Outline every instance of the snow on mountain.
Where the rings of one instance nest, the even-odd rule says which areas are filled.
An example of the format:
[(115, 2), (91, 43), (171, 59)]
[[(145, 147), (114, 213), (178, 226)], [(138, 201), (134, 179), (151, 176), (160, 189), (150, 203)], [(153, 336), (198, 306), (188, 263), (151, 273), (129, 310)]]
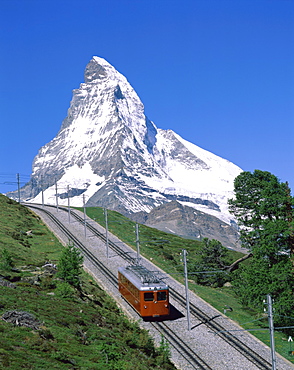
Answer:
[(54, 204), (58, 198), (58, 204), (68, 204), (68, 196), (72, 206), (82, 206), (84, 200), (88, 205), (107, 207), (129, 215), (141, 211), (147, 212), (163, 203), (175, 200), (215, 216), (229, 223), (232, 218), (227, 210), (227, 199), (233, 196), (233, 180), (242, 171), (239, 167), (185, 140), (171, 130), (158, 129), (145, 115), (142, 102), (125, 77), (105, 60), (95, 56), (86, 67), (84, 82), (74, 91), (68, 114), (55, 138), (40, 149), (34, 160), (31, 180), (21, 191), (22, 198), (32, 202), (42, 202), (42, 190), (45, 203)]

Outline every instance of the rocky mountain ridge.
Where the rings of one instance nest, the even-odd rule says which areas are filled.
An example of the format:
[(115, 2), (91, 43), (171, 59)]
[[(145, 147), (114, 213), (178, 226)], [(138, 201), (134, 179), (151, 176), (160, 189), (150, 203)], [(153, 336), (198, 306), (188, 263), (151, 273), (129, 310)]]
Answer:
[(237, 250), (241, 250), (238, 228), (236, 224), (232, 221), (230, 225), (222, 221), (218, 218), (207, 214), (191, 207), (186, 206), (176, 201), (171, 201), (153, 209), (148, 213), (144, 212), (134, 213), (130, 217), (133, 221), (170, 233), (186, 238), (198, 240), (205, 238), (218, 240), (226, 247)]
[[(149, 212), (153, 209), (171, 201), (177, 201), (186, 206), (216, 217), (228, 224), (234, 219), (228, 212), (227, 199), (233, 197), (233, 180), (242, 170), (232, 163), (205, 150), (185, 140), (171, 130), (161, 130), (145, 115), (143, 103), (125, 77), (103, 58), (93, 57), (86, 67), (84, 81), (79, 88), (74, 90), (67, 116), (62, 123), (61, 127), (55, 138), (41, 148), (33, 162), (31, 179), (21, 190), (21, 199), (31, 202), (44, 202), (50, 204), (62, 204), (76, 206), (100, 206), (115, 210), (129, 216), (138, 212)], [(16, 198), (16, 194), (10, 193), (9, 195)]]

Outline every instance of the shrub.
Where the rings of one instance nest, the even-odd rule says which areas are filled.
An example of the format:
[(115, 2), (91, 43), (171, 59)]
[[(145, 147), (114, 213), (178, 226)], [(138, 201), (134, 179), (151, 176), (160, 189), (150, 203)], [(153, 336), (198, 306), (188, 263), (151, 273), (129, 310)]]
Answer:
[(58, 277), (62, 278), (66, 282), (78, 288), (80, 287), (80, 281), (79, 276), (82, 272), (82, 266), (83, 258), (80, 254), (79, 250), (72, 245), (66, 247), (61, 256), (58, 265)]
[(56, 288), (55, 291), (55, 292), (58, 297), (67, 298), (71, 298), (75, 295), (75, 291), (74, 290), (70, 284), (65, 282), (60, 282), (62, 283), (58, 283)]
[(0, 265), (0, 269), (7, 271), (10, 271), (11, 269), (14, 265), (11, 254), (10, 254), (8, 250), (4, 248), (1, 254)]
[(162, 365), (168, 362), (170, 358), (171, 354), (168, 342), (165, 339), (163, 335), (162, 334), (160, 345), (158, 349), (158, 353), (159, 355), (157, 359), (157, 363), (160, 365)]

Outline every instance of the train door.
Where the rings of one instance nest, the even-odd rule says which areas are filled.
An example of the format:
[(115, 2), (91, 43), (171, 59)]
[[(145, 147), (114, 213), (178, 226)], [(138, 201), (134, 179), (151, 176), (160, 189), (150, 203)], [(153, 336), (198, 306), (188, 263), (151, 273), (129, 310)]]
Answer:
[(157, 313), (160, 315), (169, 315), (169, 304), (168, 300), (169, 300), (168, 294), (168, 290), (164, 290), (160, 291), (157, 291), (156, 293), (157, 309)]
[(149, 291), (143, 293), (143, 306), (142, 315), (147, 316), (153, 316), (168, 315), (169, 313), (168, 300), (168, 296), (167, 291)]

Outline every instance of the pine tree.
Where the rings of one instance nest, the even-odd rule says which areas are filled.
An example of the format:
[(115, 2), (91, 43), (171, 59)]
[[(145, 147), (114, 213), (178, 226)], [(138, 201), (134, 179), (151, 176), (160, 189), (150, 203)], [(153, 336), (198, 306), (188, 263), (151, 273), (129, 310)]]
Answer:
[(198, 262), (194, 264), (192, 270), (200, 273), (195, 274), (194, 278), (197, 283), (204, 285), (221, 286), (230, 279), (230, 278), (226, 271), (221, 271), (226, 269), (231, 262), (228, 253), (228, 249), (223, 246), (219, 241), (212, 239), (212, 241), (205, 237), (202, 241), (202, 247), (200, 253)]
[(83, 255), (82, 257), (78, 249), (72, 245), (68, 245), (63, 252), (59, 260), (58, 267), (58, 276), (68, 283), (77, 288), (79, 287), (80, 283), (79, 276), (82, 272)]
[(248, 249), (252, 255), (251, 264), (243, 265), (235, 274), (234, 285), (242, 303), (251, 306), (261, 307), (261, 303), (267, 294), (271, 294), (275, 302), (277, 320), (286, 325), (288, 319), (280, 317), (278, 313), (284, 316), (293, 316), (294, 300), (293, 292), (294, 284), (293, 266), (291, 259), (293, 251), (291, 245), (293, 241), (293, 199), (290, 194), (290, 190), (287, 183), (281, 183), (272, 173), (256, 170), (252, 173), (243, 171), (235, 180), (235, 199), (229, 200), (229, 209), (236, 217), (239, 225), (242, 245)]
[[(253, 174), (246, 172), (241, 173), (235, 180), (235, 194), (236, 198), (229, 200), (229, 206), (230, 210), (238, 220), (240, 228), (241, 240), (244, 247), (248, 248), (255, 256), (267, 256), (270, 263), (274, 263), (278, 259), (281, 253), (289, 253), (289, 238), (291, 234), (291, 224), (289, 221), (289, 190), (287, 184), (281, 183), (275, 176), (268, 172), (255, 170)], [(293, 208), (290, 212), (293, 216)]]

